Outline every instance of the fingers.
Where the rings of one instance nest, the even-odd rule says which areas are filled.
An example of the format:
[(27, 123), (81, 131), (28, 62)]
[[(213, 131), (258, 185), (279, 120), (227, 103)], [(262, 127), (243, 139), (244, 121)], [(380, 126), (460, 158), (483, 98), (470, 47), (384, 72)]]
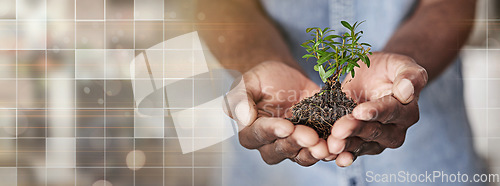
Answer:
[(409, 80), (405, 78), (406, 79), (399, 79), (398, 82), (395, 82), (392, 88), (392, 91), (394, 95), (401, 103), (406, 104), (412, 101), (415, 95), (415, 90), (412, 82)]
[(418, 106), (417, 102), (413, 102), (406, 105), (401, 104), (397, 99), (392, 96), (388, 95), (378, 99), (362, 103), (353, 109), (352, 115), (357, 119), (367, 121), (378, 121), (382, 123), (393, 123), (402, 124), (407, 127), (415, 123), (419, 120), (419, 113)]
[(242, 146), (249, 149), (256, 149), (264, 145), (272, 143), (279, 138), (284, 138), (291, 135), (294, 130), (294, 125), (289, 121), (281, 118), (265, 117), (259, 117), (254, 123), (249, 126), (243, 128), (239, 133), (239, 140)]
[(345, 148), (345, 144), (347, 143), (346, 139), (339, 138), (335, 138), (331, 136), (330, 135), (327, 139), (327, 143), (329, 152), (332, 154), (340, 154)]
[(345, 150), (347, 152), (351, 152), (355, 155), (360, 155), (357, 153), (359, 153), (358, 151), (362, 150), (361, 148), (365, 142), (361, 138), (357, 137), (350, 137), (346, 139)]
[(406, 131), (406, 127), (393, 124), (382, 124), (378, 122), (370, 121), (364, 121), (353, 119), (350, 117), (343, 117), (338, 120), (332, 128), (332, 132), (328, 140), (328, 145), (330, 152), (334, 154), (338, 154), (343, 151), (353, 150), (346, 147), (350, 144), (356, 147), (361, 144), (355, 144), (351, 139), (356, 136), (360, 140), (368, 142), (378, 142), (381, 146), (389, 148), (398, 148), (404, 143)]
[(352, 141), (347, 149), (343, 152), (338, 155), (336, 160), (336, 164), (341, 167), (343, 167), (350, 166), (355, 160), (358, 156), (367, 155), (373, 155), (382, 153), (385, 148), (381, 147), (378, 143), (374, 142), (362, 142), (364, 141), (358, 138), (351, 138)]
[(425, 69), (419, 65), (411, 58), (399, 55), (395, 55), (389, 59), (395, 62), (401, 63), (403, 65), (396, 65), (396, 74), (393, 81), (393, 85), (392, 90), (395, 96), (401, 103), (406, 104), (412, 101), (425, 86), (428, 80), (428, 75)]
[(345, 152), (351, 152), (354, 156), (355, 157), (363, 155), (372, 155), (381, 153), (385, 148), (378, 143), (376, 142), (367, 142), (358, 137), (351, 137), (347, 139), (348, 143), (346, 145)]
[(406, 105), (401, 104), (395, 97), (388, 95), (376, 100), (365, 102), (360, 104), (354, 109), (352, 113), (341, 118), (333, 125), (331, 135), (327, 138), (328, 151), (333, 154), (339, 154), (336, 158), (337, 165), (342, 166), (350, 166), (357, 156), (369, 154), (379, 154), (386, 148), (399, 148), (404, 142), (407, 128), (418, 121), (419, 114), (418, 110), (418, 106), (416, 102), (412, 102)]
[(365, 141), (362, 139), (358, 137), (350, 137), (346, 139), (345, 140), (345, 146), (342, 151), (337, 154), (341, 154), (343, 152), (352, 152), (355, 156), (368, 155), (378, 154), (382, 152), (385, 148), (386, 147), (384, 147), (378, 143), (373, 141), (369, 142)]
[(305, 166), (307, 167), (312, 165), (319, 161), (319, 160), (312, 156), (312, 155), (309, 149), (307, 148), (302, 148), (297, 155), (293, 158), (290, 159), (300, 165)]
[(286, 138), (287, 139), (280, 139), (275, 141), (274, 143), (265, 145), (261, 147), (258, 149), (260, 153), (262, 158), (267, 164), (272, 165), (279, 163), (284, 160), (288, 158), (294, 158), (298, 153), (302, 147), (298, 145), (290, 139)]
[(352, 115), (347, 115), (342, 117), (338, 120), (336, 122), (333, 126), (331, 130), (331, 134), (334, 138), (341, 139), (345, 139), (348, 137), (353, 136), (359, 133), (359, 131), (363, 125), (363, 124), (368, 123), (379, 123), (375, 121), (363, 121), (355, 119)]
[(370, 123), (366, 123), (368, 124), (362, 126), (358, 131), (356, 135), (363, 140), (369, 142), (376, 142), (384, 147), (391, 148), (398, 148), (405, 142), (406, 129), (396, 126), (398, 125), (390, 124)]
[(327, 161), (325, 162), (335, 160), (338, 155), (336, 154), (330, 154), (330, 155), (323, 159), (323, 161)]
[(319, 141), (319, 137), (317, 133), (312, 128), (302, 125), (295, 125), (295, 129), (291, 136), (289, 137), (292, 139), (299, 145), (303, 147), (310, 147), (318, 143)]
[[(309, 163), (316, 162), (324, 157), (329, 156), (323, 152), (327, 150), (320, 148), (326, 148), (326, 144), (320, 141), (318, 136), (314, 130), (308, 127), (300, 125), (296, 125), (295, 129), (291, 135), (285, 138), (281, 138), (274, 141), (274, 143), (264, 145), (258, 148), (264, 161), (269, 164), (276, 164), (288, 158), (293, 160), (302, 165), (307, 166)], [(301, 153), (302, 149), (307, 149), (307, 151)]]
[(354, 159), (354, 155), (350, 152), (343, 152), (337, 156), (336, 160), (336, 164), (340, 167), (345, 167), (349, 166), (353, 163)]
[(329, 154), (327, 145), (326, 140), (322, 139), (319, 139), (319, 142), (315, 145), (311, 147), (308, 148), (309, 151), (314, 158), (318, 160), (324, 159), (330, 156), (330, 152)]
[(352, 151), (355, 157), (365, 155), (374, 155), (382, 153), (385, 149), (384, 147), (383, 147), (379, 144), (375, 142), (366, 142), (356, 149)]
[[(330, 136), (328, 139), (328, 148), (332, 154), (340, 154), (343, 152), (352, 152), (356, 155), (372, 154), (373, 153), (377, 154), (377, 152), (381, 152), (388, 146), (384, 146), (379, 143), (375, 141), (367, 141), (362, 138), (357, 136), (351, 137), (344, 139), (338, 139), (334, 137)], [(404, 136), (403, 139), (398, 143), (399, 147), (404, 141)], [(366, 146), (367, 144), (369, 148), (361, 148)], [(388, 148), (397, 148), (393, 146)], [(379, 141), (385, 141), (385, 139), (383, 139)], [(330, 149), (336, 148), (333, 150)], [(401, 138), (396, 138), (399, 139)]]
[(223, 108), (226, 114), (230, 117), (237, 121), (239, 125), (247, 126), (254, 122), (257, 117), (257, 111), (256, 104), (254, 100), (258, 99), (254, 96), (256, 91), (258, 93), (260, 88), (256, 85), (254, 85), (259, 83), (254, 81), (255, 78), (250, 78), (246, 75), (237, 80), (233, 83), (232, 88), (226, 95), (224, 98)]

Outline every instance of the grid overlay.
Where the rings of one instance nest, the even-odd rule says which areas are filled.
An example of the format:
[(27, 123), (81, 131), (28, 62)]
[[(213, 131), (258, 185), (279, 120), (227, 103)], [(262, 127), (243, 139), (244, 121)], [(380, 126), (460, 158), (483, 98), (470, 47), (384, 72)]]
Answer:
[[(500, 105), (498, 99), (499, 76), (498, 75), (499, 70), (498, 61), (500, 46), (498, 42), (500, 39), (500, 32), (498, 32), (499, 15), (498, 8), (498, 1), (480, 0), (477, 9), (477, 18), (472, 20), (475, 24), (476, 29), (472, 36), (474, 40), (470, 45), (462, 49), (463, 78), (458, 80), (464, 81), (465, 102), (470, 123), (472, 126), (473, 138), (475, 143), (475, 147), (481, 157), (485, 159), (491, 173), (498, 174), (500, 170), (500, 159), (498, 155), (500, 155), (500, 151), (497, 144), (500, 136), (497, 134), (499, 130), (498, 123), (500, 119), (498, 116)], [(494, 183), (491, 185), (499, 185), (499, 183)]]
[[(8, 132), (0, 131), (0, 171), (10, 173), (5, 176), (0, 176), (1, 180), (14, 178), (14, 182), (20, 185), (30, 178), (44, 175), (44, 180), (36, 179), (37, 183), (44, 182), (47, 186), (57, 182), (66, 186), (68, 182), (51, 179), (62, 171), (69, 171), (73, 177), (70, 181), (76, 185), (82, 184), (123, 185), (120, 179), (128, 180), (135, 185), (143, 185), (147, 179), (159, 181), (164, 185), (175, 185), (181, 183), (193, 185), (210, 171), (222, 169), (223, 165), (220, 146), (205, 151), (185, 154), (181, 153), (177, 143), (178, 137), (171, 133), (172, 128), (165, 125), (161, 136), (151, 137), (136, 134), (140, 131), (148, 131), (147, 126), (136, 126), (135, 107), (131, 104), (122, 100), (116, 101), (114, 91), (119, 84), (125, 90), (124, 84), (129, 83), (130, 77), (108, 73), (116, 69), (115, 63), (121, 59), (131, 59), (148, 48), (171, 37), (169, 31), (191, 31), (195, 29), (195, 25), (182, 15), (182, 11), (166, 10), (168, 1), (147, 1), (152, 4), (161, 2), (161, 11), (151, 10), (157, 14), (145, 16), (137, 12), (144, 10), (145, 0), (127, 0), (132, 2), (131, 13), (127, 15), (108, 15), (109, 11), (121, 6), (110, 0), (74, 0), (73, 4), (63, 0), (41, 0), (42, 4), (34, 5), (42, 17), (26, 17), (27, 0), (4, 0), (14, 2), (14, 13), (11, 17), (0, 14), (0, 38), (4, 40), (3, 33), (13, 31), (14, 45), (0, 43), (0, 55), (13, 56), (14, 60), (13, 69), (13, 77), (0, 73), (3, 92), (11, 91), (16, 96), (2, 98), (0, 106), (0, 120), (13, 119), (13, 125), (0, 122)], [(492, 115), (500, 108), (499, 102), (491, 102), (487, 100), (482, 107), (471, 107), (471, 109), (485, 109), (486, 131), (483, 137), (490, 151), (499, 137), (489, 132)], [(68, 83), (72, 90), (72, 103), (68, 106), (60, 103), (52, 104), (54, 85), (58, 83)], [(63, 54), (73, 55), (71, 60), (64, 58), (58, 60), (74, 69), (71, 76), (52, 76), (54, 71), (53, 56), (63, 56)], [(55, 3), (63, 2), (73, 7), (72, 17), (50, 17), (49, 7)], [(102, 18), (81, 18), (80, 12), (89, 11), (79, 5), (83, 2), (94, 4), (102, 4)], [(72, 27), (66, 34), (72, 31), (72, 37), (66, 46), (54, 42), (52, 37), (59, 38), (58, 34), (51, 33), (56, 23), (63, 25), (63, 30)], [(465, 78), (465, 80), (486, 80), (484, 89), (486, 98), (492, 97), (490, 81), (499, 81), (499, 77), (486, 70), (484, 78)], [(490, 48), (491, 43), (487, 39), (484, 51), (486, 60), (486, 69), (492, 68), (490, 62), (492, 53), (498, 53), (499, 48)], [(499, 21), (498, 17), (490, 18), (486, 7), (486, 20), (474, 20), (485, 23), (486, 38), (490, 37), (490, 24), (495, 26)], [(154, 32), (156, 24), (161, 24), (161, 37), (152, 38), (156, 42), (144, 42), (144, 32)], [(72, 122), (69, 127), (54, 126), (53, 121), (65, 117)], [(101, 105), (96, 98), (92, 105), (86, 97), (96, 92), (101, 92)], [(167, 123), (169, 111), (183, 108), (171, 108), (164, 106), (162, 120)], [(34, 53), (43, 59), (43, 65), (25, 57)], [(163, 45), (161, 49), (151, 49), (160, 52), (165, 65), (165, 53), (171, 51)], [(71, 155), (73, 160), (58, 160), (56, 154)], [(166, 78), (167, 66), (160, 69), (163, 74), (162, 86), (170, 79)], [(90, 39), (86, 32), (102, 32), (101, 36)], [(69, 135), (55, 135), (55, 129), (67, 131), (72, 130)], [(116, 44), (113, 40), (115, 36), (120, 34), (123, 30), (123, 38)], [(135, 166), (142, 161), (143, 155), (147, 158), (146, 163), (136, 170)], [(82, 65), (82, 61), (91, 61), (99, 59), (94, 65)], [(44, 98), (28, 99), (35, 94), (25, 94), (32, 91)], [(190, 79), (192, 84), (191, 95), (195, 94), (195, 79)], [(44, 33), (36, 33), (31, 36), (27, 33), (31, 28)], [(204, 162), (205, 157), (220, 161), (213, 163)], [(98, 157), (94, 160), (81, 161), (81, 157)], [(60, 151), (61, 144), (66, 145), (70, 152)], [(26, 160), (27, 154), (35, 154), (31, 156), (36, 162)], [(125, 123), (132, 118), (132, 125), (116, 125)], [(193, 107), (195, 101), (193, 97), (187, 108)], [(43, 46), (38, 42), (26, 42), (31, 39), (35, 41), (43, 40)], [(42, 152), (43, 160), (41, 164), (37, 158)], [(89, 117), (103, 122), (87, 121)], [(131, 167), (126, 161), (131, 154)], [(36, 86), (42, 86), (44, 90), (36, 91)], [(500, 171), (498, 162), (492, 166)], [(190, 0), (174, 0), (181, 2), (193, 2)], [(127, 41), (127, 32), (133, 32), (128, 35), (131, 41)], [(15, 27), (3, 27), (14, 23)], [(31, 70), (41, 66), (43, 70)], [(118, 130), (127, 134), (115, 134)], [(159, 174), (161, 178), (148, 176)], [(489, 152), (490, 158), (497, 154)], [(116, 29), (116, 25), (127, 28)], [(42, 144), (43, 150), (35, 146)], [(9, 102), (9, 98), (15, 99), (15, 102)], [(67, 161), (66, 165), (61, 165), (62, 161)], [(171, 28), (179, 25), (184, 28)], [(120, 57), (111, 54), (126, 55)], [(162, 99), (165, 103), (165, 91)], [(61, 29), (56, 25), (56, 32)], [(44, 39), (37, 38), (42, 34)], [(41, 120), (41, 124), (33, 120)], [(122, 101), (125, 106), (119, 105)], [(193, 135), (196, 129), (192, 128)], [(60, 39), (66, 35), (62, 34)]]
[[(200, 163), (202, 154), (215, 155), (217, 161), (221, 161), (219, 147), (206, 151), (182, 154), (174, 132), (166, 132), (174, 128), (162, 126), (161, 136), (148, 137), (139, 132), (150, 130), (145, 126), (136, 126), (137, 117), (134, 117), (134, 104), (123, 103), (128, 106), (119, 105), (123, 100), (116, 100), (113, 94), (119, 84), (123, 90), (133, 86), (124, 87), (131, 78), (108, 74), (114, 70), (117, 59), (122, 59), (112, 54), (125, 55), (127, 59), (131, 59), (149, 47), (158, 43), (144, 42), (144, 33), (155, 32), (156, 24), (161, 24), (161, 37), (152, 39), (160, 43), (167, 39), (169, 25), (179, 25), (187, 27), (186, 31), (193, 31), (195, 26), (184, 18), (180, 12), (164, 10), (167, 5), (164, 1), (147, 1), (159, 3), (161, 10), (160, 14), (141, 16), (137, 9), (138, 4), (146, 2), (139, 0), (133, 0), (132, 16), (117, 19), (115, 15), (108, 17), (108, 10), (118, 7), (107, 0), (94, 0), (85, 2), (102, 3), (102, 18), (83, 18), (79, 11), (87, 11), (79, 6), (85, 1), (77, 0), (65, 4), (73, 7), (73, 19), (66, 17), (58, 18), (50, 17), (49, 7), (53, 11), (54, 2), (63, 2), (56, 0), (43, 0), (43, 6), (35, 5), (37, 9), (43, 9), (42, 17), (26, 19), (20, 12), (27, 4), (27, 0), (15, 0), (15, 18), (2, 18), (0, 12), (0, 23), (15, 22), (15, 47), (0, 47), (0, 51), (13, 51), (15, 58), (15, 77), (0, 76), (0, 81), (15, 81), (15, 105), (2, 107), (0, 111), (15, 111), (15, 131), (13, 135), (1, 135), (2, 145), (8, 140), (14, 143), (14, 150), (2, 148), (0, 158), (4, 157), (5, 151), (15, 155), (15, 164), (10, 165), (6, 162), (0, 162), (0, 169), (15, 170), (14, 183), (20, 185), (33, 183), (24, 180), (43, 175), (44, 180), (36, 178), (34, 183), (47, 185), (58, 184), (67, 185), (69, 180), (76, 185), (96, 184), (101, 185), (121, 185), (126, 182), (113, 182), (130, 176), (133, 185), (143, 185), (152, 179), (157, 184), (169, 185), (182, 183), (195, 185), (195, 169), (221, 170), (220, 163)], [(43, 25), (43, 47), (39, 43), (26, 41), (26, 33), (21, 32), (25, 22), (34, 22), (31, 26)], [(122, 26), (131, 24), (131, 28), (118, 30), (118, 35), (122, 32), (131, 32), (129, 42), (123, 45), (132, 44), (132, 48), (116, 46), (113, 33), (118, 29), (112, 27), (117, 25)], [(60, 87), (64, 84), (69, 85), (73, 92), (71, 98), (73, 103), (59, 102), (54, 97), (54, 87)], [(71, 40), (66, 46), (57, 46), (57, 42), (52, 40), (54, 30), (59, 31), (61, 26), (67, 30), (61, 37), (67, 34)], [(30, 153), (43, 153), (43, 161), (31, 164), (24, 158)], [(67, 171), (73, 178), (61, 181), (52, 179), (58, 172)], [(54, 76), (54, 72), (64, 70), (54, 68), (67, 65), (73, 70), (68, 75)], [(33, 92), (44, 95), (30, 100), (33, 94), (23, 95), (23, 88), (37, 86), (44, 88), (31, 88)], [(40, 52), (41, 59), (31, 60), (19, 59), (26, 54), (30, 54)], [(115, 125), (117, 118), (131, 120), (134, 124), (126, 126)], [(185, 109), (162, 107), (164, 115), (162, 119), (165, 123), (171, 109)], [(162, 44), (162, 48), (152, 49), (164, 57), (167, 49)], [(61, 118), (71, 122), (63, 126), (53, 123)], [(97, 104), (91, 102), (87, 95), (97, 95)], [(102, 32), (102, 36), (88, 35), (84, 32)], [(35, 68), (39, 68), (41, 76), (31, 75)], [(65, 56), (54, 65), (54, 56)], [(56, 159), (65, 155), (71, 155), (72, 159)], [(195, 82), (193, 77), (191, 93), (194, 96)], [(98, 58), (92, 65), (83, 64)], [(128, 132), (124, 134), (114, 134), (118, 130)], [(126, 143), (118, 148), (114, 142)], [(167, 67), (161, 66), (161, 71), (164, 75)], [(170, 79), (163, 76), (162, 85)], [(37, 144), (43, 144), (44, 149), (36, 148)], [(132, 161), (131, 165), (126, 164), (130, 155)], [(192, 107), (195, 101), (193, 96), (189, 107)], [(70, 132), (62, 135), (56, 131)], [(43, 61), (43, 64), (35, 64), (36, 61)], [(116, 158), (123, 158), (118, 164)], [(162, 99), (165, 103), (165, 91)], [(6, 118), (13, 115), (1, 115)], [(137, 168), (137, 163), (144, 163)], [(90, 161), (87, 157), (96, 158)], [(196, 129), (192, 128), (193, 135)]]

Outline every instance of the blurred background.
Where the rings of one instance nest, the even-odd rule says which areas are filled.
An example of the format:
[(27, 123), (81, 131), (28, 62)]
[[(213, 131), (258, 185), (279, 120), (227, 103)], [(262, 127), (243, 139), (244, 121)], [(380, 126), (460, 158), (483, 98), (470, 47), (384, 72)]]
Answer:
[[(474, 137), (474, 141), (477, 152), (488, 164), (491, 173), (500, 173), (500, 72), (500, 1), (496, 0), (478, 0), (476, 11), (476, 15), (474, 29), (467, 44), (462, 50), (460, 56), (462, 60), (464, 88), (466, 109), (468, 114)], [(500, 183), (491, 183), (491, 185), (499, 186)]]
[[(0, 0), (0, 184), (8, 185), (135, 185), (204, 185), (208, 183), (221, 183), (223, 163), (223, 143), (192, 153), (182, 153), (169, 111), (177, 108), (162, 107), (164, 126), (154, 127), (135, 126), (140, 117), (134, 112), (135, 105), (129, 63), (141, 52), (166, 40), (196, 30), (193, 19), (204, 20), (204, 12), (195, 12), (195, 0)], [(500, 172), (500, 62), (500, 2), (496, 0), (478, 0), (474, 31), (462, 54), (467, 108), (475, 135), (474, 139), (478, 152), (489, 164), (492, 172)], [(177, 67), (160, 64), (157, 68), (167, 72), (175, 72)], [(161, 136), (149, 137), (150, 131), (162, 131)], [(178, 65), (189, 63), (188, 59), (175, 59)], [(188, 94), (194, 90), (186, 90)]]
[[(0, 185), (126, 185), (204, 185), (212, 175), (221, 172), (221, 145), (217, 145), (195, 152), (183, 154), (169, 113), (171, 108), (159, 108), (164, 122), (157, 127), (135, 125), (142, 118), (134, 112), (135, 105), (131, 78), (130, 63), (139, 53), (168, 39), (193, 31), (194, 0), (0, 0)], [(175, 71), (177, 66), (163, 66), (160, 60), (160, 66), (153, 66), (156, 70)], [(177, 59), (174, 64), (183, 65), (190, 63), (189, 59)], [(158, 54), (163, 55), (162, 48), (158, 48)], [(161, 135), (150, 135), (151, 131)], [(165, 52), (180, 52), (172, 50)]]

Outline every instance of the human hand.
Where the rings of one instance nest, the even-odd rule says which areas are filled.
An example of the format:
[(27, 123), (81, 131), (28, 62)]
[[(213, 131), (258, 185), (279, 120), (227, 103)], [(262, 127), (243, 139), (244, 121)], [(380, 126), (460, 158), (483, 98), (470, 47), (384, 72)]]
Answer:
[(354, 109), (352, 113), (341, 118), (333, 125), (331, 134), (327, 140), (329, 152), (333, 154), (338, 154), (336, 161), (337, 165), (342, 167), (351, 165), (357, 156), (378, 154), (387, 148), (399, 148), (404, 142), (407, 129), (419, 120), (418, 98), (420, 92), (427, 83), (428, 79), (426, 70), (409, 57), (401, 55), (388, 53), (374, 53), (370, 58), (372, 66), (369, 69), (364, 63), (358, 63), (361, 67), (355, 70), (356, 76), (352, 79), (349, 74), (343, 84), (343, 90), (350, 97), (360, 103)]
[(239, 140), (242, 146), (249, 149), (258, 149), (264, 161), (268, 164), (276, 164), (287, 158), (303, 166), (309, 166), (314, 164), (318, 161), (325, 158), (329, 160), (333, 159), (328, 152), (326, 141), (319, 138), (317, 134), (312, 128), (302, 125), (294, 125), (289, 121), (283, 118), (289, 117), (291, 113), (288, 110), (293, 104), (306, 97), (308, 97), (319, 91), (319, 87), (297, 70), (279, 62), (264, 62), (243, 74), (242, 80), (234, 82), (236, 83), (230, 92), (226, 96), (228, 104), (225, 108), (226, 113), (238, 123), (243, 128), (239, 133)]

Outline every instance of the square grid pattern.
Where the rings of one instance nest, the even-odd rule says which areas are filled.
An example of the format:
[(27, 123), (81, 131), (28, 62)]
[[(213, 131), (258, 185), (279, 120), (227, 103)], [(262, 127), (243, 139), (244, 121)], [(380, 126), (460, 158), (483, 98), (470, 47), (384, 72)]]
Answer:
[[(175, 67), (164, 66), (165, 53), (182, 51), (158, 44), (168, 39), (194, 30), (192, 10), (184, 7), (195, 7), (194, 0), (44, 0), (37, 1), (22, 0), (1, 0), (0, 6), (0, 86), (4, 88), (0, 93), (0, 183), (10, 185), (190, 185), (206, 181), (210, 173), (222, 174), (222, 146), (218, 145), (187, 154), (182, 153), (169, 111), (182, 108), (169, 108), (165, 106), (151, 109), (163, 123), (154, 125), (138, 126), (138, 120), (149, 120), (136, 114), (130, 70), (130, 62), (147, 48), (161, 61), (152, 68), (163, 73), (175, 72)], [(162, 78), (154, 81), (168, 82), (176, 79)], [(194, 100), (186, 102), (186, 108), (192, 107)], [(135, 77), (140, 80), (151, 81), (145, 77)], [(193, 87), (187, 94), (194, 95)], [(189, 82), (194, 87), (193, 80)]]
[[(148, 110), (163, 121), (163, 125), (137, 125), (137, 123), (149, 123), (135, 113), (135, 105), (129, 64), (137, 55), (148, 49), (152, 51), (152, 57), (163, 59), (152, 68), (164, 74), (181, 77), (192, 72), (183, 71), (164, 60), (176, 60), (181, 64), (192, 63), (184, 59), (164, 59), (169, 53), (187, 53), (172, 46), (155, 45), (176, 36), (194, 31), (193, 19), (203, 17), (193, 12), (194, 0), (0, 0), (0, 114), (0, 183), (7, 185), (200, 185), (211, 179), (220, 185), (222, 170), (222, 144), (191, 153), (182, 154), (170, 112), (180, 109), (191, 108), (195, 100), (178, 100), (182, 108), (155, 107)], [(464, 48), (462, 53), (473, 53), (471, 63), (464, 62), (465, 95), (474, 93), (475, 98), (467, 103), (467, 108), (472, 120), (476, 143), (490, 160), (491, 170), (496, 174), (500, 169), (500, 153), (498, 149), (500, 112), (500, 67), (498, 61), (500, 57), (499, 30), (500, 17), (489, 13), (490, 7), (499, 6), (497, 1), (479, 0), (487, 6), (479, 11), (484, 15), (474, 21), (480, 36), (479, 41), (485, 41), (485, 48)], [(192, 86), (182, 93), (192, 97), (195, 93), (195, 80), (185, 78), (185, 84)], [(164, 85), (179, 78), (154, 80), (161, 81)], [(147, 77), (138, 77), (139, 81), (150, 82)]]
[[(473, 134), (474, 145), (480, 157), (485, 159), (489, 167), (490, 174), (499, 174), (500, 166), (500, 149), (498, 145), (500, 126), (500, 106), (499, 98), (500, 88), (499, 74), (500, 68), (498, 60), (500, 59), (500, 33), (498, 27), (500, 20), (500, 15), (499, 2), (494, 0), (478, 0), (478, 5), (476, 8), (476, 17), (474, 21), (474, 29), (468, 44), (461, 51), (463, 77), (465, 101), (466, 108)], [(490, 185), (500, 185), (500, 183), (497, 182)]]

